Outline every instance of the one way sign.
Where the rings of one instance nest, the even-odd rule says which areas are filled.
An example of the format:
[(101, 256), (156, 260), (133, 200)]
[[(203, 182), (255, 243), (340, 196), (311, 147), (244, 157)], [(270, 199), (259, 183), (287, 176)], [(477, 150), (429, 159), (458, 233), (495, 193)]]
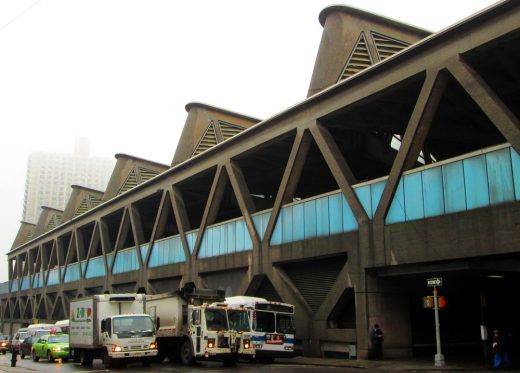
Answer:
[(442, 286), (442, 278), (429, 278), (431, 279), (427, 279), (427, 286), (429, 287)]

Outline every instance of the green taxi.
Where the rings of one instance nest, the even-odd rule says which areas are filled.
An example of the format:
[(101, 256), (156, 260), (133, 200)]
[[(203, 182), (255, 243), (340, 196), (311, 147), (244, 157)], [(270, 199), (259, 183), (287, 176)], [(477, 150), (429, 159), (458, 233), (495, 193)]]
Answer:
[(70, 358), (69, 336), (66, 334), (51, 334), (41, 336), (32, 346), (32, 351), (31, 353), (33, 361), (37, 361), (41, 358), (46, 358), (49, 362), (53, 362), (57, 359), (62, 359), (63, 362), (66, 362)]

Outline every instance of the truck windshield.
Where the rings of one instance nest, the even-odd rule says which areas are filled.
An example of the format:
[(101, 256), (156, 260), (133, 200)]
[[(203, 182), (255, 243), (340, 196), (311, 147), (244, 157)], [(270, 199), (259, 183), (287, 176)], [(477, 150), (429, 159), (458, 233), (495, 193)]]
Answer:
[(250, 331), (249, 322), (248, 312), (245, 310), (229, 310), (227, 311), (230, 328), (231, 329), (239, 332)]
[(205, 310), (205, 314), (206, 326), (208, 330), (213, 331), (228, 330), (228, 326), (226, 314), (224, 309), (213, 309), (209, 308)]
[(139, 336), (145, 337), (148, 336), (152, 336), (154, 328), (152, 320), (149, 316), (123, 316), (121, 317), (117, 317), (113, 319), (113, 332), (120, 338), (127, 338)]

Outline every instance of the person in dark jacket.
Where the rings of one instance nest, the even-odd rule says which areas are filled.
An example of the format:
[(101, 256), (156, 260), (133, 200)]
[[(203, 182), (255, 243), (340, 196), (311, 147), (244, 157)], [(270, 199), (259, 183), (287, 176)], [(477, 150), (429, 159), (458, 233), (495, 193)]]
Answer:
[(372, 343), (373, 358), (376, 360), (381, 360), (383, 356), (383, 332), (381, 328), (380, 328), (378, 324), (375, 324), (370, 333), (371, 345)]
[(494, 330), (492, 350), (494, 357), (494, 368), (497, 369), (509, 366), (509, 356), (507, 350), (506, 342), (504, 338), (500, 333), (499, 330)]

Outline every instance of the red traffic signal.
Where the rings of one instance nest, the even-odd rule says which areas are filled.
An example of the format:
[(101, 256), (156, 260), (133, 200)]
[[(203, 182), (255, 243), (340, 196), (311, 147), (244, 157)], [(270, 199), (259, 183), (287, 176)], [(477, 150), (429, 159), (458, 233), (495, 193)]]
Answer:
[[(434, 302), (434, 296), (425, 296), (427, 297), (423, 297), (423, 308), (431, 309), (435, 309)], [(447, 298), (444, 296), (437, 296), (437, 298), (438, 308), (441, 309), (445, 308), (447, 305)]]

